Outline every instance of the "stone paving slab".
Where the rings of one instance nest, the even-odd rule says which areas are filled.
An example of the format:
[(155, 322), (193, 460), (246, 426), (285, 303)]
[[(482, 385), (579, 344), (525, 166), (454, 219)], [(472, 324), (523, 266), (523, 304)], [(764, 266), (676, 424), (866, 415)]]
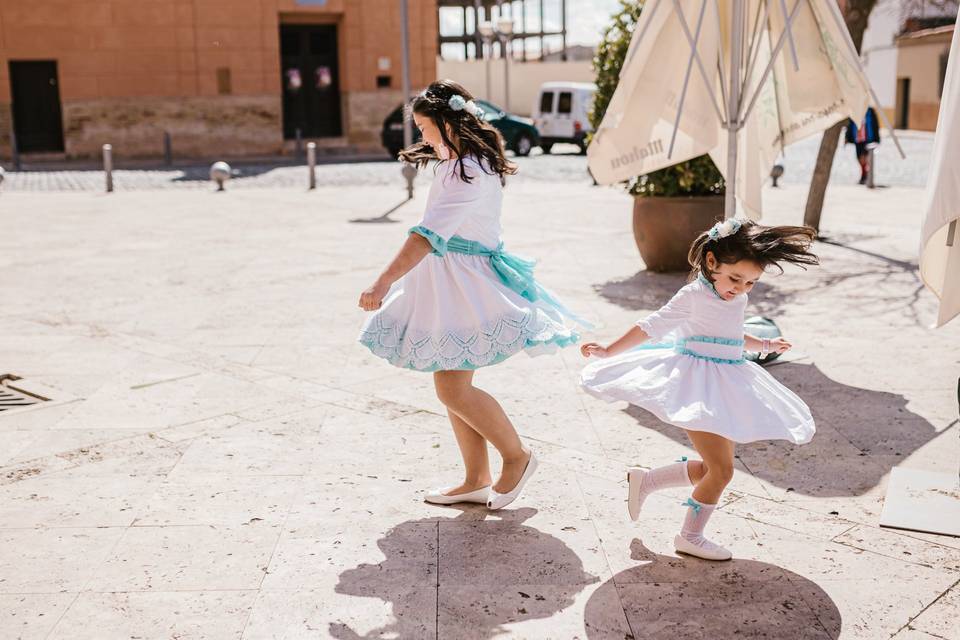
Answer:
[[(459, 477), (457, 447), (428, 375), (394, 369), (353, 343), (362, 316), (355, 301), (418, 218), (426, 191), (388, 216), (396, 223), (364, 224), (349, 221), (380, 216), (399, 201), (394, 187), (345, 186), (309, 193), (293, 188), (244, 189), (220, 194), (191, 190), (97, 193), (5, 193), (0, 205), (9, 232), (0, 236), (6, 303), (0, 313), (1, 370), (48, 389), (53, 401), (0, 415), (0, 637), (5, 638), (602, 638), (958, 638), (960, 543), (954, 538), (878, 528), (887, 476), (897, 465), (955, 473), (959, 454), (956, 389), (960, 366), (960, 323), (931, 331), (936, 305), (916, 276), (920, 189), (831, 186), (823, 219), (822, 267), (764, 278), (751, 297), (751, 312), (772, 315), (803, 356), (769, 370), (810, 403), (820, 431), (807, 447), (761, 442), (739, 448), (735, 478), (711, 524), (712, 535), (735, 551), (733, 562), (713, 564), (678, 556), (671, 550), (686, 493), (672, 490), (649, 499), (639, 524), (625, 517), (625, 465), (657, 466), (693, 452), (682, 433), (627, 403), (605, 404), (579, 391), (575, 380), (584, 362), (574, 349), (544, 358), (517, 357), (477, 375), (478, 384), (498, 397), (543, 464), (517, 505), (493, 515), (480, 506), (437, 508), (422, 502), (424, 491)], [(684, 277), (644, 273), (630, 234), (630, 201), (616, 189), (532, 179), (509, 184), (504, 220), (509, 248), (541, 258), (538, 276), (598, 327), (591, 337), (610, 339), (670, 297)], [(789, 184), (765, 192), (769, 222), (799, 222), (805, 187)]]

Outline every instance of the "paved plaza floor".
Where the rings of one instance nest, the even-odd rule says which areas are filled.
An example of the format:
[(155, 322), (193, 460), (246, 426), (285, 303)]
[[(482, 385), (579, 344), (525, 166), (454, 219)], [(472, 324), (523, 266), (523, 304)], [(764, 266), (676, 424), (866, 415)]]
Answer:
[[(396, 185), (324, 186), (313, 193), (295, 186), (227, 190), (173, 189), (102, 193), (6, 191), (0, 195), (0, 284), (0, 374), (15, 374), (51, 400), (0, 414), (0, 638), (7, 640), (410, 638), (694, 639), (755, 638), (960, 639), (960, 539), (878, 527), (890, 470), (901, 467), (956, 473), (960, 454), (957, 389), (960, 367), (960, 321), (934, 331), (935, 299), (921, 286), (916, 265), (922, 189), (903, 186), (872, 190), (837, 183), (830, 187), (823, 219), (822, 267), (763, 277), (747, 311), (772, 316), (796, 347), (792, 359), (769, 370), (809, 402), (819, 428), (812, 444), (758, 443), (739, 447), (736, 476), (710, 526), (710, 535), (733, 551), (735, 560), (719, 564), (676, 556), (671, 543), (684, 514), (682, 490), (654, 495), (637, 524), (626, 518), (624, 467), (666, 464), (692, 451), (682, 432), (625, 403), (607, 404), (581, 393), (575, 381), (584, 362), (575, 349), (535, 359), (520, 355), (477, 374), (477, 383), (498, 397), (543, 464), (520, 501), (496, 514), (480, 506), (440, 508), (423, 503), (424, 490), (460, 479), (458, 449), (427, 374), (397, 370), (354, 343), (362, 316), (355, 303), (418, 219), (427, 191), (388, 215), (404, 196)], [(574, 180), (515, 180), (506, 191), (504, 219), (508, 249), (541, 258), (537, 276), (597, 327), (591, 338), (610, 339), (668, 299), (685, 277), (644, 272), (630, 233), (631, 200), (620, 191)], [(766, 222), (800, 223), (806, 187), (791, 184), (765, 192)]]

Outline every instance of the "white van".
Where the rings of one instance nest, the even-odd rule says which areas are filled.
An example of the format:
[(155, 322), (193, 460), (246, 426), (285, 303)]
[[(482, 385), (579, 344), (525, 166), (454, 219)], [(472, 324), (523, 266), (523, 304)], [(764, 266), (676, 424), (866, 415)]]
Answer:
[(533, 111), (533, 118), (541, 136), (541, 147), (544, 153), (549, 153), (553, 144), (561, 142), (579, 144), (582, 153), (586, 152), (585, 136), (592, 130), (588, 116), (597, 87), (594, 83), (571, 82), (546, 82), (541, 87)]

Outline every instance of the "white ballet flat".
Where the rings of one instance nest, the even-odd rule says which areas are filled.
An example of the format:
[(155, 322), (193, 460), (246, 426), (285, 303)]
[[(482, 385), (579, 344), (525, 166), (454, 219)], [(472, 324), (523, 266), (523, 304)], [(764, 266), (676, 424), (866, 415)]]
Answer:
[(636, 521), (640, 514), (642, 506), (648, 494), (641, 493), (641, 490), (645, 476), (647, 472), (638, 468), (630, 468), (627, 473), (628, 489), (628, 510), (630, 519)]
[(447, 505), (466, 502), (483, 504), (487, 502), (491, 488), (489, 485), (469, 492), (452, 495), (446, 495), (446, 493), (455, 487), (447, 487), (430, 491), (424, 497), (425, 501), (432, 504)]
[(531, 450), (530, 457), (523, 473), (516, 486), (509, 492), (503, 494), (499, 493), (491, 488), (489, 497), (487, 501), (487, 507), (492, 510), (498, 510), (508, 505), (518, 498), (521, 493), (524, 486), (536, 470), (538, 463), (533, 451)]
[(716, 561), (730, 560), (733, 554), (728, 550), (708, 540), (704, 539), (701, 544), (692, 543), (681, 535), (676, 535), (674, 540), (675, 548), (677, 552), (707, 560)]

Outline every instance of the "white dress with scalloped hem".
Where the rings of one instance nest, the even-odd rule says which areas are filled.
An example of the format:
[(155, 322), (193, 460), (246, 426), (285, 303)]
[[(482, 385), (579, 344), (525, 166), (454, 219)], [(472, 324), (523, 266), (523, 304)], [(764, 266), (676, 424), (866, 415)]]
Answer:
[(463, 164), (472, 181), (466, 182), (459, 176), (459, 169), (453, 161), (437, 162), (423, 218), (411, 231), (427, 238), (435, 250), (390, 287), (379, 310), (368, 313), (361, 328), (359, 342), (395, 366), (421, 371), (469, 370), (498, 363), (521, 351), (534, 355), (552, 352), (576, 342), (580, 336), (565, 320), (563, 306), (550, 295), (531, 301), (506, 284), (491, 265), (491, 257), (447, 251), (447, 246), (454, 238), (472, 241), (492, 250), (500, 248), (502, 191), (500, 177), (471, 155), (463, 159)]

